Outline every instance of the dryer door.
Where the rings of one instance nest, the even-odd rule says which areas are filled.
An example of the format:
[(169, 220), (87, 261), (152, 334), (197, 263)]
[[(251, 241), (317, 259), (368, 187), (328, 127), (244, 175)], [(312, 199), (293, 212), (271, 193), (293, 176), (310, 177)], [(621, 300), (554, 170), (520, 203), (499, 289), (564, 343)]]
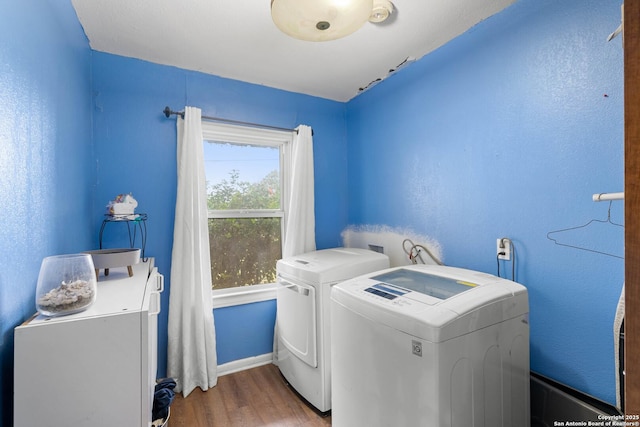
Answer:
[(288, 350), (307, 364), (313, 367), (317, 367), (316, 324), (316, 291), (314, 287), (302, 284), (298, 284), (287, 281), (279, 277), (277, 292), (277, 322), (280, 339)]

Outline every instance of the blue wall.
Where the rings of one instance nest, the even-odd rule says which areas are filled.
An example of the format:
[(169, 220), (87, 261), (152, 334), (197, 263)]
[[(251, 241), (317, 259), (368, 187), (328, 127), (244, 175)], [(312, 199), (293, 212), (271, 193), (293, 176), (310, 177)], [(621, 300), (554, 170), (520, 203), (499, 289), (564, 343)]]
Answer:
[[(607, 205), (590, 202), (591, 193), (623, 190), (622, 52), (619, 39), (606, 43), (606, 37), (620, 23), (619, 2), (587, 0), (522, 0), (346, 104), (91, 51), (69, 1), (23, 1), (3, 4), (0, 24), (7, 35), (0, 43), (0, 191), (7, 213), (0, 217), (2, 267), (0, 277), (0, 426), (10, 426), (12, 398), (13, 328), (34, 313), (34, 291), (41, 260), (46, 256), (98, 247), (97, 235), (106, 203), (119, 193), (131, 192), (149, 216), (147, 254), (155, 257), (162, 273), (169, 276), (175, 187), (175, 119), (167, 119), (160, 113), (166, 104), (177, 110), (188, 104), (200, 107), (204, 114), (287, 127), (303, 123), (314, 127), (316, 182), (317, 246), (323, 248), (340, 245), (340, 231), (348, 224), (380, 224), (412, 228), (441, 242), (445, 263), (495, 273), (495, 238), (508, 235), (515, 242), (518, 260), (517, 279), (528, 287), (531, 299), (532, 369), (608, 401), (614, 401), (612, 320), (623, 277), (622, 260), (555, 245), (545, 237), (549, 231), (583, 224), (594, 218), (606, 218)], [(236, 336), (235, 319), (249, 313), (269, 331), (276, 308), (269, 302), (216, 310), (221, 363), (260, 354), (269, 348), (268, 342), (255, 349)], [(621, 253), (622, 235), (613, 228), (593, 227), (566, 234), (568, 241)], [(127, 241), (121, 230), (113, 229), (105, 234), (105, 245), (121, 245)], [(165, 291), (160, 327), (166, 329), (168, 295)], [(612, 218), (622, 222), (622, 203), (613, 203)], [(160, 370), (165, 370), (166, 354), (160, 350)], [(166, 334), (161, 334), (161, 349), (166, 346)]]
[(50, 1), (25, 0), (18, 2), (1, 1), (0, 24), (3, 34), (0, 44), (0, 179), (0, 199), (4, 201), (0, 222), (0, 426), (10, 426), (12, 422), (13, 368), (13, 329), (35, 313), (35, 289), (41, 261), (45, 256), (77, 252), (90, 248), (95, 230), (90, 220), (93, 214), (91, 202), (95, 171), (91, 132), (91, 108), (90, 51), (88, 43), (69, 1)]
[(258, 302), (235, 307), (227, 307), (215, 309), (214, 314), (216, 325), (216, 337), (218, 365), (270, 353), (273, 345), (274, 333), (274, 326), (276, 318), (276, 300)]
[[(166, 105), (177, 111), (186, 105), (200, 107), (204, 115), (291, 128), (306, 123), (314, 128), (314, 154), (316, 207), (317, 247), (322, 248), (340, 246), (340, 232), (347, 224), (347, 150), (344, 126), (345, 104), (293, 93), (103, 53), (93, 52), (94, 139), (98, 171), (95, 198), (99, 210), (119, 193), (132, 193), (139, 203), (136, 211), (148, 213), (146, 254), (155, 257), (160, 272), (164, 274), (169, 289), (176, 183), (176, 117), (167, 119), (162, 112)], [(236, 340), (219, 349), (222, 361), (242, 359), (249, 352), (255, 351), (255, 345), (246, 337), (237, 335)], [(164, 291), (162, 298), (162, 311), (160, 319), (160, 338), (159, 371), (162, 376), (166, 368), (166, 332), (169, 292)], [(225, 322), (247, 312), (247, 306), (220, 310), (221, 321), (217, 321), (218, 309), (215, 313), (217, 334), (227, 338), (235, 326)], [(129, 243), (125, 227), (112, 226), (104, 232), (104, 247), (116, 247)], [(262, 321), (270, 325), (272, 335), (274, 311), (262, 315)], [(99, 230), (101, 215), (94, 215), (94, 229)], [(249, 356), (270, 352), (270, 345)]]
[[(587, 223), (592, 219), (606, 219), (608, 204), (591, 202), (592, 193), (623, 191), (623, 63), (620, 37), (607, 44), (606, 38), (620, 24), (620, 1), (594, 0), (553, 1), (522, 0), (486, 21), (348, 103), (347, 120), (349, 148), (349, 220), (351, 224), (381, 224), (411, 228), (436, 239), (442, 246), (445, 263), (496, 274), (496, 239), (505, 236), (514, 240), (517, 256), (516, 277), (530, 292), (531, 369), (607, 401), (615, 402), (613, 339), (613, 319), (623, 280), (624, 260), (556, 245), (546, 238), (548, 232)], [(593, 224), (587, 228), (556, 236), (565, 242), (623, 255), (623, 229)], [(616, 221), (623, 222), (623, 202), (614, 202), (611, 213)], [(511, 278), (511, 264), (505, 267)]]

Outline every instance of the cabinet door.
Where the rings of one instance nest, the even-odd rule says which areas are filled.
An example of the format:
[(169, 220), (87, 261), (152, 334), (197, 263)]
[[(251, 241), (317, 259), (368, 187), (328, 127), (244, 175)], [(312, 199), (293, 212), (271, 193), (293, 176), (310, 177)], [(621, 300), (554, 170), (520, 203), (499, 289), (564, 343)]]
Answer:
[(17, 328), (15, 334), (15, 352), (14, 427), (46, 426), (50, 427), (101, 426), (141, 426), (140, 398), (142, 394), (140, 364), (141, 356), (140, 333), (140, 313), (133, 313), (100, 317), (65, 322), (45, 323), (33, 327)]

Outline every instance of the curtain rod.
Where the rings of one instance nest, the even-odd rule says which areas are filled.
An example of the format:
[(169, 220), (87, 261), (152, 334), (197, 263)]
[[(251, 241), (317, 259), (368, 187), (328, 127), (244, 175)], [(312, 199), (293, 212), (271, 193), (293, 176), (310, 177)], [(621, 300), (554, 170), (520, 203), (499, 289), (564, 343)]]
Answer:
[[(272, 126), (247, 122), (233, 120), (207, 116), (201, 116), (202, 119), (232, 124), (243, 125), (268, 129), (284, 131), (293, 132), (299, 133), (297, 129), (292, 129)], [(167, 105), (163, 111), (164, 115), (168, 118), (172, 115), (178, 115), (184, 118), (184, 112), (176, 112), (171, 110)]]

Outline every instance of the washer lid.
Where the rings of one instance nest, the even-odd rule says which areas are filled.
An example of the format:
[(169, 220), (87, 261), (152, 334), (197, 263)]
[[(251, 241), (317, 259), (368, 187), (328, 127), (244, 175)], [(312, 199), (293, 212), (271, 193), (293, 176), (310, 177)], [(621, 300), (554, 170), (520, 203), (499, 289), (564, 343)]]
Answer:
[(373, 280), (377, 280), (395, 286), (389, 287), (389, 291), (399, 295), (403, 295), (407, 293), (402, 294), (402, 290), (416, 292), (434, 297), (440, 300), (445, 300), (453, 296), (477, 286), (478, 284), (452, 277), (447, 277), (409, 269), (401, 268), (371, 277)]
[(333, 283), (342, 281), (365, 274), (389, 268), (389, 260), (387, 256), (367, 249), (353, 248), (333, 248), (310, 252), (279, 260), (277, 264), (277, 273), (285, 275), (292, 279), (299, 279), (308, 283)]
[(442, 342), (499, 323), (516, 318), (526, 319), (528, 312), (528, 297), (526, 288), (518, 283), (480, 272), (451, 267), (427, 265), (417, 265), (395, 268), (346, 281), (333, 287), (331, 291), (331, 300), (371, 320), (374, 328), (376, 324), (384, 325), (431, 342)]

